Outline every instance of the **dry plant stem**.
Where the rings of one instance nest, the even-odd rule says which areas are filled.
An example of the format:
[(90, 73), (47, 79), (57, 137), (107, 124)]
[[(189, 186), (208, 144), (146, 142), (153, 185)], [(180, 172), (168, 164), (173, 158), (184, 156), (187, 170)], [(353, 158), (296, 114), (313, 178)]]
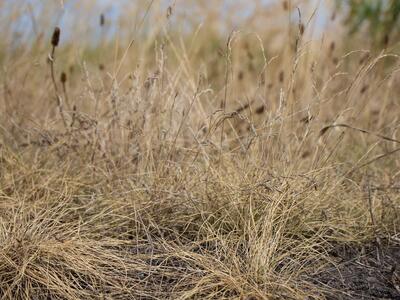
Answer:
[(329, 129), (337, 127), (342, 127), (350, 129), (361, 132), (362, 133), (373, 135), (387, 141), (398, 143), (400, 144), (400, 141), (386, 136), (363, 129), (358, 128), (345, 124), (333, 124), (323, 128), (320, 132), (320, 134), (321, 136), (325, 134)]
[[(134, 39), (131, 39), (128, 46), (125, 50), (122, 58), (119, 63), (117, 68), (114, 74), (114, 79), (115, 81), (117, 77), (128, 54), (130, 50), (134, 43)], [(141, 28), (145, 21), (150, 11), (152, 6), (153, 6), (154, 0), (150, 0), (147, 7), (145, 12), (139, 24), (135, 23), (135, 26), (134, 31), (136, 35), (137, 31), (138, 30)]]
[(6, 115), (9, 115), (10, 111), (10, 104), (9, 93), (7, 92), (9, 88), (8, 89), (7, 76), (7, 72), (3, 70), (3, 74), (2, 75), (3, 79), (2, 86), (3, 91), (2, 91), (4, 102), (4, 106)]
[(75, 104), (72, 109), (72, 117), (70, 125), (71, 129), (73, 127), (76, 120), (77, 112), (77, 107)]
[(67, 108), (67, 110), (71, 110), (71, 108), (69, 102), (68, 95), (67, 91), (66, 84), (65, 82), (62, 82), (62, 87), (65, 101)]
[(225, 127), (225, 123), (226, 105), (228, 92), (229, 78), (229, 74), (231, 62), (230, 60), (231, 50), (231, 44), (234, 33), (235, 32), (231, 32), (228, 38), (228, 40), (226, 46), (226, 51), (225, 56), (226, 54), (225, 60), (226, 58), (225, 64), (226, 62), (224, 89), (224, 96), (221, 107), (222, 109), (224, 118), (223, 118), (221, 127), (220, 146), (220, 153), (219, 160), (221, 160), (222, 156), (223, 147), (223, 143)]
[(69, 130), (69, 127), (64, 114), (62, 97), (59, 95), (58, 90), (58, 89), (55, 77), (54, 67), (55, 53), (55, 48), (57, 47), (53, 45), (51, 54), (49, 58), (51, 74), (51, 77), (53, 84), (55, 92), (55, 94), (57, 102), (57, 106), (59, 110), (60, 115), (63, 121), (64, 126), (66, 130)]
[(376, 242), (377, 244), (378, 250), (377, 255), (378, 253), (378, 261), (381, 261), (382, 253), (382, 246), (380, 238), (378, 234), (377, 227), (377, 225), (373, 209), (373, 201), (371, 193), (371, 189), (370, 180), (368, 176), (367, 178), (367, 183), (368, 201), (368, 205), (371, 221), (373, 228), (374, 233)]
[(198, 87), (191, 101), (188, 109), (187, 112), (184, 112), (184, 116), (182, 116), (181, 122), (180, 122), (177, 133), (176, 133), (167, 157), (168, 160), (172, 158), (173, 153), (176, 147), (177, 140), (185, 123), (188, 118), (194, 104), (194, 103), (198, 97), (200, 92), (199, 91), (199, 87)]
[(378, 155), (365, 163), (361, 165), (353, 167), (351, 170), (346, 173), (347, 176), (355, 171), (367, 166), (379, 160), (389, 156), (396, 153), (400, 151), (400, 147), (399, 147), (387, 153), (382, 154)]

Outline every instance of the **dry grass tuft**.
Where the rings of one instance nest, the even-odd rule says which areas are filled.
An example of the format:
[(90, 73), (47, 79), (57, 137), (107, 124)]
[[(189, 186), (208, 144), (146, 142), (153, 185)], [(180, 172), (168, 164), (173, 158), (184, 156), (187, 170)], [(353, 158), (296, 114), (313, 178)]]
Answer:
[[(85, 38), (68, 41), (68, 29), (63, 29), (63, 44), (59, 44), (61, 31), (58, 26), (47, 39), (46, 15), (54, 16), (51, 7), (45, 8), (37, 22), (38, 37), (33, 41), (26, 41), (1, 58), (0, 141), (0, 299), (268, 299), (391, 298), (398, 296), (397, 273), (400, 259), (394, 250), (400, 245), (399, 148), (398, 55), (388, 47), (379, 52), (360, 50), (336, 28), (327, 28), (327, 39), (311, 41), (308, 34), (314, 30), (304, 11), (303, 18), (307, 23), (283, 24), (278, 28), (263, 23), (262, 5), (243, 25), (244, 30), (226, 34), (221, 29), (231, 21), (216, 17), (216, 10), (195, 5), (191, 21), (196, 24), (196, 8), (206, 16), (204, 26), (182, 32), (178, 30), (184, 4), (173, 3), (166, 9), (152, 2), (144, 7), (128, 6), (120, 21), (122, 28), (118, 39), (108, 39), (107, 28), (113, 22), (100, 13), (101, 44)], [(295, 7), (291, 0), (268, 9), (285, 20)], [(44, 63), (51, 41), (48, 69)], [(134, 15), (138, 16), (134, 26), (127, 26)], [(345, 274), (357, 274), (357, 279), (345, 278)]]

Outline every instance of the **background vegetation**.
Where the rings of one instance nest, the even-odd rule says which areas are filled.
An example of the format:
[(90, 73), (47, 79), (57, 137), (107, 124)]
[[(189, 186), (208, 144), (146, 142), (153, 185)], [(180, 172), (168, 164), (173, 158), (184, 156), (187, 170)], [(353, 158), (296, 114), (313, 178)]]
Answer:
[[(352, 36), (343, 25), (347, 10), (337, 10), (333, 2), (325, 7), (329, 17), (321, 24), (311, 2), (292, 0), (267, 5), (261, 1), (238, 1), (230, 7), (219, 1), (178, 1), (165, 4), (157, 1), (129, 1), (119, 15), (81, 1), (75, 2), (16, 5), (14, 1), (1, 2), (0, 151), (0, 298), (5, 299), (248, 299), (396, 299), (400, 293), (399, 254), (400, 235), (399, 158), (399, 61), (393, 16), (377, 21), (384, 34), (390, 34), (390, 42), (372, 46), (361, 31)], [(361, 19), (373, 20), (369, 12), (359, 17), (357, 3), (352, 1), (351, 18), (358, 25)], [(68, 22), (59, 17), (77, 8), (75, 21)], [(364, 1), (364, 9), (374, 4)], [(384, 16), (389, 11), (381, 5)]]
[(400, 21), (399, 23), (400, 6), (400, 2), (395, 0), (387, 0), (389, 1), (381, 0), (376, 1), (366, 0), (350, 0), (346, 1), (337, 1), (337, 5), (339, 9), (347, 10), (347, 16), (345, 23), (349, 28), (351, 33), (365, 31), (371, 40), (379, 45), (387, 45), (391, 39), (397, 41), (399, 37)]

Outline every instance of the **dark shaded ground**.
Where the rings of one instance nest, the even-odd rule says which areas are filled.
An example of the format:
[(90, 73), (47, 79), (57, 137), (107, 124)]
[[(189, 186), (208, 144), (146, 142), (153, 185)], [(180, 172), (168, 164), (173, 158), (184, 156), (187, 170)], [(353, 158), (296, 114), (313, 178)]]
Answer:
[(331, 252), (332, 260), (336, 265), (336, 267), (329, 267), (318, 274), (314, 275), (312, 281), (320, 285), (322, 289), (330, 290), (327, 295), (327, 299), (400, 299), (400, 242), (388, 242), (379, 243), (375, 242), (365, 245), (336, 245)]

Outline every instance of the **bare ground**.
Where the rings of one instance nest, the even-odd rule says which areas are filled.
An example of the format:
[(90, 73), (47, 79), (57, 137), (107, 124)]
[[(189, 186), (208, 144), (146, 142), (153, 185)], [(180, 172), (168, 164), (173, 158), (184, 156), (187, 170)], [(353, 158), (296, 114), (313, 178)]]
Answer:
[(319, 274), (314, 274), (311, 280), (321, 286), (321, 289), (328, 290), (326, 299), (400, 299), (400, 243), (395, 241), (387, 242), (375, 241), (370, 243), (362, 245), (343, 245), (337, 244), (330, 253), (335, 266), (330, 267), (323, 270)]

